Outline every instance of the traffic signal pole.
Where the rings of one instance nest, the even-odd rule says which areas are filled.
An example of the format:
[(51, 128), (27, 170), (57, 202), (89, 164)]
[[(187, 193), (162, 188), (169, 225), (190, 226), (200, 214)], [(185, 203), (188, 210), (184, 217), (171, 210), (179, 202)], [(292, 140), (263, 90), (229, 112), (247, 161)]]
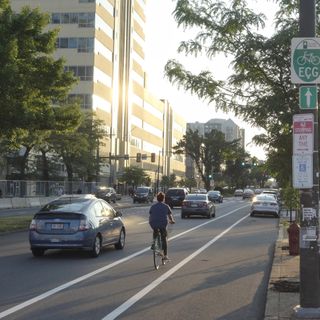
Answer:
[[(319, 243), (319, 168), (318, 145), (318, 107), (307, 111), (313, 114), (314, 118), (314, 124), (313, 128), (314, 132), (313, 167), (312, 171), (313, 181), (313, 185), (312, 189), (300, 189), (300, 196), (302, 213), (301, 218), (300, 241), (300, 304), (294, 308), (293, 319), (320, 319), (320, 292)], [(315, 0), (300, 0), (299, 33), (299, 37), (309, 39), (315, 38), (316, 34), (316, 19)]]

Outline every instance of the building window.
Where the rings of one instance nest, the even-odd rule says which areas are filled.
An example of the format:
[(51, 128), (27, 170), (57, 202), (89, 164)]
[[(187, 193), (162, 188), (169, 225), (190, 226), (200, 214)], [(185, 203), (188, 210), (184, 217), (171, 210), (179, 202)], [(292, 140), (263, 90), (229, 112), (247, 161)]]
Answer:
[(92, 95), (86, 94), (70, 94), (67, 99), (69, 103), (75, 102), (79, 102), (81, 108), (86, 109), (92, 109)]
[(93, 38), (58, 38), (56, 43), (56, 47), (59, 48), (77, 48), (78, 52), (93, 52), (94, 40)]
[(94, 39), (92, 38), (79, 38), (78, 41), (78, 52), (93, 52), (93, 47)]
[(91, 66), (65, 66), (65, 71), (69, 71), (73, 72), (74, 76), (77, 77), (82, 81), (92, 81), (93, 79), (93, 67)]
[(54, 24), (78, 24), (79, 27), (94, 27), (95, 21), (95, 14), (90, 12), (86, 12), (84, 13), (52, 13), (51, 16), (51, 23)]

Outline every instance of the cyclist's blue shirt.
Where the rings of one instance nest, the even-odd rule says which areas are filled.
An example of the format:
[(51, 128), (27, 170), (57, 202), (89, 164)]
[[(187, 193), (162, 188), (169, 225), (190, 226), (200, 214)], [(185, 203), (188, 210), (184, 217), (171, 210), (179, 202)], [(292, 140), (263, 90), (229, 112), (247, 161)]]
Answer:
[(152, 228), (163, 228), (167, 226), (168, 222), (168, 215), (172, 214), (170, 207), (166, 204), (162, 202), (157, 202), (150, 207), (149, 214), (149, 223)]

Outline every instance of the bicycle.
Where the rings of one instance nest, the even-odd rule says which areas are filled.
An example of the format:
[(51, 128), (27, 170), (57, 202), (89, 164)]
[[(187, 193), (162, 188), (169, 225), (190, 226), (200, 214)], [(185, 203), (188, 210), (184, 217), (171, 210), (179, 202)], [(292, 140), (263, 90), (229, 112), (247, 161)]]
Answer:
[(297, 60), (298, 65), (302, 65), (302, 66), (306, 64), (307, 63), (309, 63), (313, 65), (319, 65), (320, 63), (320, 57), (311, 53), (304, 51), (304, 52), (303, 56), (298, 57)]
[(161, 234), (160, 229), (158, 229), (154, 232), (156, 232), (156, 236), (153, 241), (152, 247), (153, 255), (154, 268), (157, 270), (159, 269), (160, 265), (164, 265), (166, 264), (166, 260), (164, 260), (164, 255), (162, 245)]

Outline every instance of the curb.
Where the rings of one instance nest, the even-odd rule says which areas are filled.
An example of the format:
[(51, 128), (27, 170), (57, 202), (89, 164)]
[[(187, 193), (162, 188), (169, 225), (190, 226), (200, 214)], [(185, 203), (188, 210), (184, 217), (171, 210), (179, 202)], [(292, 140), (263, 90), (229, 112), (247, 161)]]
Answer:
[(300, 277), (299, 270), (300, 260), (300, 256), (293, 256), (289, 255), (288, 246), (288, 241), (287, 232), (283, 222), (287, 220), (280, 217), (278, 238), (275, 244), (273, 263), (269, 280), (266, 303), (265, 314), (264, 320), (287, 320), (292, 319), (294, 309), (299, 303), (300, 296), (299, 292), (292, 292), (292, 288), (299, 286)]

